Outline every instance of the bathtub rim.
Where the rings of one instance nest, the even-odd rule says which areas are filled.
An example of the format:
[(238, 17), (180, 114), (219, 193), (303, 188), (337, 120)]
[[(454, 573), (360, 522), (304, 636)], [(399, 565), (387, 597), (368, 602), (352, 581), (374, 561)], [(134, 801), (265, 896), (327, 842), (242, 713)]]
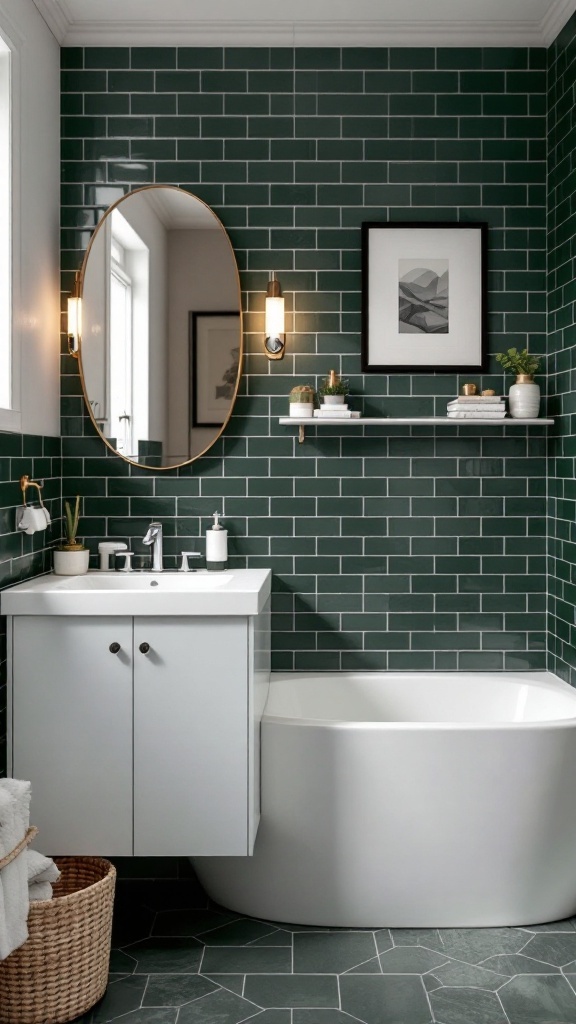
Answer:
[(549, 672), (496, 672), (492, 671), (466, 672), (456, 670), (449, 672), (430, 672), (340, 671), (329, 670), (325, 671), (271, 672), (269, 698), (274, 684), (282, 682), (293, 682), (299, 679), (324, 679), (336, 676), (344, 678), (381, 676), (408, 679), (412, 677), (431, 679), (458, 677), (477, 681), (482, 678), (505, 683), (514, 682), (532, 686), (543, 691), (558, 691), (572, 697), (574, 701), (574, 716), (530, 721), (486, 721), (468, 720), (452, 722), (441, 719), (430, 721), (407, 720), (399, 721), (374, 721), (339, 719), (311, 718), (267, 713), (265, 705), (262, 717), (262, 725), (266, 724), (323, 729), (374, 731), (456, 731), (530, 731), (547, 729), (560, 730), (576, 728), (576, 688)]

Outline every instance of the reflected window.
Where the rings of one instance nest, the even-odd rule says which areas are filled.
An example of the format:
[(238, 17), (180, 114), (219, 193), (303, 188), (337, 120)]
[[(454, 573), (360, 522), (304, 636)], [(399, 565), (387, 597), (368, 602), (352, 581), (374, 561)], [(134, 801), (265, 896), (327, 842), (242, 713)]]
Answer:
[(146, 438), (148, 434), (149, 378), (149, 343), (148, 332), (149, 310), (149, 250), (135, 230), (116, 209), (111, 219), (109, 282), (109, 333), (110, 343), (108, 393), (110, 400), (108, 429), (111, 437), (116, 439), (118, 452), (128, 457), (136, 456), (137, 438)]
[(11, 284), (11, 179), (10, 112), (10, 50), (0, 37), (0, 408), (7, 409), (12, 408)]

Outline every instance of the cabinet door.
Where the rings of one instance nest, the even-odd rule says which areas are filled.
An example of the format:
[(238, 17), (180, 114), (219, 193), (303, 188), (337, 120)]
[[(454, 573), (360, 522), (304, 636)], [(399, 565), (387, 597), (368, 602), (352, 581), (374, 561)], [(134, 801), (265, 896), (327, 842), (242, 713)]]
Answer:
[[(134, 821), (134, 854), (139, 855), (231, 855), (248, 853), (248, 731), (249, 715), (248, 668), (248, 622), (242, 618), (201, 617), (192, 619), (164, 618), (138, 618), (134, 625), (134, 768), (135, 790)], [(150, 644), (149, 653), (141, 653), (140, 644)]]
[[(18, 616), (13, 618), (13, 671), (12, 720), (13, 776), (32, 781), (31, 821), (40, 828), (41, 849), (50, 854), (130, 855), (132, 851), (132, 622), (131, 618), (87, 617)], [(118, 654), (108, 650), (113, 642), (121, 644)]]

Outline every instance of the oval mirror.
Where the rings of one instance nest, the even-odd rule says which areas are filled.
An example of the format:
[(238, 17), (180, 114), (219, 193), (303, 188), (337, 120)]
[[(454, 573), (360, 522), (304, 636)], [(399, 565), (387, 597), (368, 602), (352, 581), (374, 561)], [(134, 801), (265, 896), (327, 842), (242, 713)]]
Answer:
[(107, 445), (129, 462), (157, 470), (180, 466), (204, 454), (220, 435), (230, 417), (237, 392), (242, 366), (242, 333), (239, 276), (232, 246), (219, 219), (200, 199), (176, 187), (158, 185), (132, 191), (108, 209), (91, 240), (81, 271), (82, 327), (79, 348), (80, 370), (85, 399), (93, 422)]

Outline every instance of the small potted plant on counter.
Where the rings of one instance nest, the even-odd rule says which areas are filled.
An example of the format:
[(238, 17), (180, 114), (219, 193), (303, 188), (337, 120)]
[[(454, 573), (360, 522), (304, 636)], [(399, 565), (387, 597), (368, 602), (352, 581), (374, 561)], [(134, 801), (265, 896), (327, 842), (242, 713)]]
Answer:
[(516, 375), (516, 381), (510, 388), (508, 397), (510, 416), (514, 418), (537, 418), (539, 413), (540, 397), (540, 386), (534, 382), (534, 375), (538, 370), (540, 363), (540, 357), (532, 355), (526, 349), (519, 351), (515, 348), (511, 348), (504, 353), (496, 353), (495, 358), (502, 366), (504, 370), (510, 371)]
[(73, 512), (68, 500), (64, 502), (65, 508), (64, 524), (65, 530), (65, 541), (61, 541), (60, 546), (54, 550), (54, 573), (60, 575), (82, 575), (88, 571), (90, 550), (76, 540), (79, 520), (80, 495), (77, 495)]
[(319, 394), (321, 397), (324, 405), (343, 405), (349, 390), (349, 382), (338, 375), (335, 370), (330, 370), (328, 375), (323, 382), (319, 390)]

